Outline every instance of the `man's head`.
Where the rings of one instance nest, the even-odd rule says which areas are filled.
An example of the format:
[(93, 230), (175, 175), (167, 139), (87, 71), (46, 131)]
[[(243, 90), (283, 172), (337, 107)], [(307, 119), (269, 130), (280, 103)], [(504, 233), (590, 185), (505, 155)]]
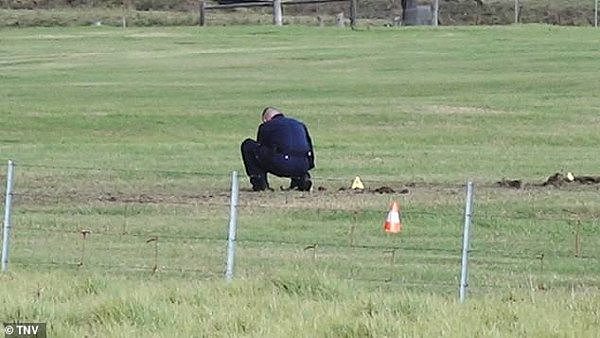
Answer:
[(274, 117), (278, 115), (282, 115), (282, 114), (277, 108), (271, 107), (267, 107), (263, 110), (262, 115), (262, 122), (264, 123), (269, 121)]

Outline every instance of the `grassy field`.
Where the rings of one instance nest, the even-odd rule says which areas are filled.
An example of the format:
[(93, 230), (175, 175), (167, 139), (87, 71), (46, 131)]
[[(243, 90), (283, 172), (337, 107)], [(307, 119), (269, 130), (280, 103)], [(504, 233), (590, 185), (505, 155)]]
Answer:
[[(598, 185), (540, 186), (551, 173), (571, 171), (578, 175), (599, 175), (600, 84), (595, 71), (600, 65), (599, 34), (592, 28), (564, 28), (535, 25), (491, 28), (395, 29), (364, 29), (356, 31), (330, 28), (286, 27), (133, 28), (125, 30), (107, 27), (6, 29), (0, 31), (0, 165), (10, 158), (17, 162), (10, 264), (10, 272), (0, 276), (0, 320), (47, 322), (51, 336), (526, 336), (595, 336), (599, 328), (600, 244)], [(238, 151), (242, 139), (255, 136), (260, 110), (269, 104), (306, 122), (312, 132), (317, 158), (314, 192), (250, 192)], [(468, 304), (457, 304), (464, 187), (467, 178), (477, 183)], [(235, 281), (227, 286), (223, 280), (229, 204), (229, 174), (234, 169), (242, 174)], [(390, 200), (401, 201), (405, 229), (399, 236), (386, 236), (381, 228)], [(521, 179), (527, 184), (519, 190), (496, 186), (501, 179)], [(359, 174), (369, 190), (362, 193), (345, 190)], [(397, 192), (380, 194), (372, 190), (388, 186)], [(288, 185), (285, 179), (272, 178), (271, 186)]]

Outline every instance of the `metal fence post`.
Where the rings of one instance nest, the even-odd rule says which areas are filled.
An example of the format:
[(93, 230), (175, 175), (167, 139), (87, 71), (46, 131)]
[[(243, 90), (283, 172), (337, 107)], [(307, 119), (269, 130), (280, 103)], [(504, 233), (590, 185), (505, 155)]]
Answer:
[(122, 4), (122, 16), (121, 21), (122, 27), (124, 30), (127, 26), (127, 20), (126, 18), (127, 14), (127, 10), (125, 1), (123, 1)]
[(515, 24), (519, 23), (519, 0), (514, 0), (514, 22)]
[(463, 234), (462, 256), (461, 267), (461, 277), (459, 291), (459, 298), (461, 303), (465, 302), (466, 294), (466, 290), (468, 286), (468, 256), (470, 249), (470, 226), (472, 221), (473, 211), (473, 203), (474, 187), (473, 182), (469, 181), (467, 184), (467, 194), (466, 199), (465, 214)]
[(231, 281), (233, 277), (234, 262), (235, 256), (236, 239), (237, 225), (237, 211), (239, 190), (238, 187), (238, 175), (237, 171), (233, 171), (231, 175), (231, 187), (230, 210), (230, 218), (228, 234), (227, 249), (227, 259), (225, 276), (227, 283)]
[(14, 169), (14, 163), (11, 159), (8, 162), (7, 178), (6, 193), (5, 205), (4, 222), (3, 233), (2, 256), (2, 272), (6, 272), (8, 270), (9, 250), (9, 245), (11, 229), (11, 207), (12, 205)]
[(439, 0), (434, 0), (432, 25), (434, 26), (438, 26), (438, 21), (439, 21), (438, 17), (439, 9)]
[(282, 4), (281, 0), (273, 0), (273, 24), (277, 26), (282, 26), (283, 21), (282, 16), (283, 16), (282, 11)]

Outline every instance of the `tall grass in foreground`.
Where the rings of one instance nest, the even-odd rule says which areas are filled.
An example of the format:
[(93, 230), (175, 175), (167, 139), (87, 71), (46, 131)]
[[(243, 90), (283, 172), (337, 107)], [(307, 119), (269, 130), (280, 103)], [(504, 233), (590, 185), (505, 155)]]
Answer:
[(48, 322), (50, 337), (99, 336), (123, 337), (132, 336), (265, 336), (272, 337), (293, 336), (330, 337), (387, 336), (391, 337), (406, 336), (521, 336), (536, 337), (560, 335), (579, 337), (592, 337), (596, 335), (600, 322), (597, 305), (600, 300), (595, 293), (549, 293), (542, 291), (508, 291), (486, 298), (469, 300), (466, 304), (458, 304), (454, 297), (439, 296), (432, 292), (408, 293), (386, 285), (373, 292), (365, 292), (355, 285), (310, 272), (300, 276), (282, 275), (260, 280), (239, 280), (227, 286), (220, 281), (198, 281), (175, 279), (158, 279), (151, 277), (135, 280), (82, 273), (76, 276), (58, 273), (33, 274), (28, 271), (0, 276), (4, 286), (0, 291), (0, 312), (6, 322), (28, 319)]

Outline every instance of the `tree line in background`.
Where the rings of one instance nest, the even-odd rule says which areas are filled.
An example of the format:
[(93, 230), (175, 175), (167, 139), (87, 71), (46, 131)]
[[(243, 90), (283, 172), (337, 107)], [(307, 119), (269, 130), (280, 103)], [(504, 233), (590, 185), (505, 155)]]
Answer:
[(145, 10), (167, 10), (186, 11), (197, 7), (198, 0), (0, 0), (1, 7), (11, 9), (52, 9), (70, 7), (90, 7), (113, 8), (125, 6), (132, 9), (144, 11)]
[[(123, 8), (136, 11), (162, 11), (193, 12), (198, 10), (198, 0), (0, 0), (0, 8), (6, 9), (23, 10), (63, 9), (70, 8), (78, 9), (91, 8)], [(439, 25), (500, 25), (514, 23), (514, 0), (439, 0)], [(594, 24), (594, 5), (593, 0), (520, 0), (519, 7), (519, 23), (542, 23), (558, 25), (573, 25), (582, 26)], [(402, 17), (402, 0), (358, 0), (358, 19), (383, 19), (392, 22)], [(319, 4), (286, 6), (286, 15), (334, 15), (338, 13), (347, 11), (347, 4), (342, 3)], [(432, 4), (433, 0), (417, 0), (421, 4)], [(255, 0), (238, 0), (242, 2)], [(218, 3), (219, 0), (208, 1)]]

